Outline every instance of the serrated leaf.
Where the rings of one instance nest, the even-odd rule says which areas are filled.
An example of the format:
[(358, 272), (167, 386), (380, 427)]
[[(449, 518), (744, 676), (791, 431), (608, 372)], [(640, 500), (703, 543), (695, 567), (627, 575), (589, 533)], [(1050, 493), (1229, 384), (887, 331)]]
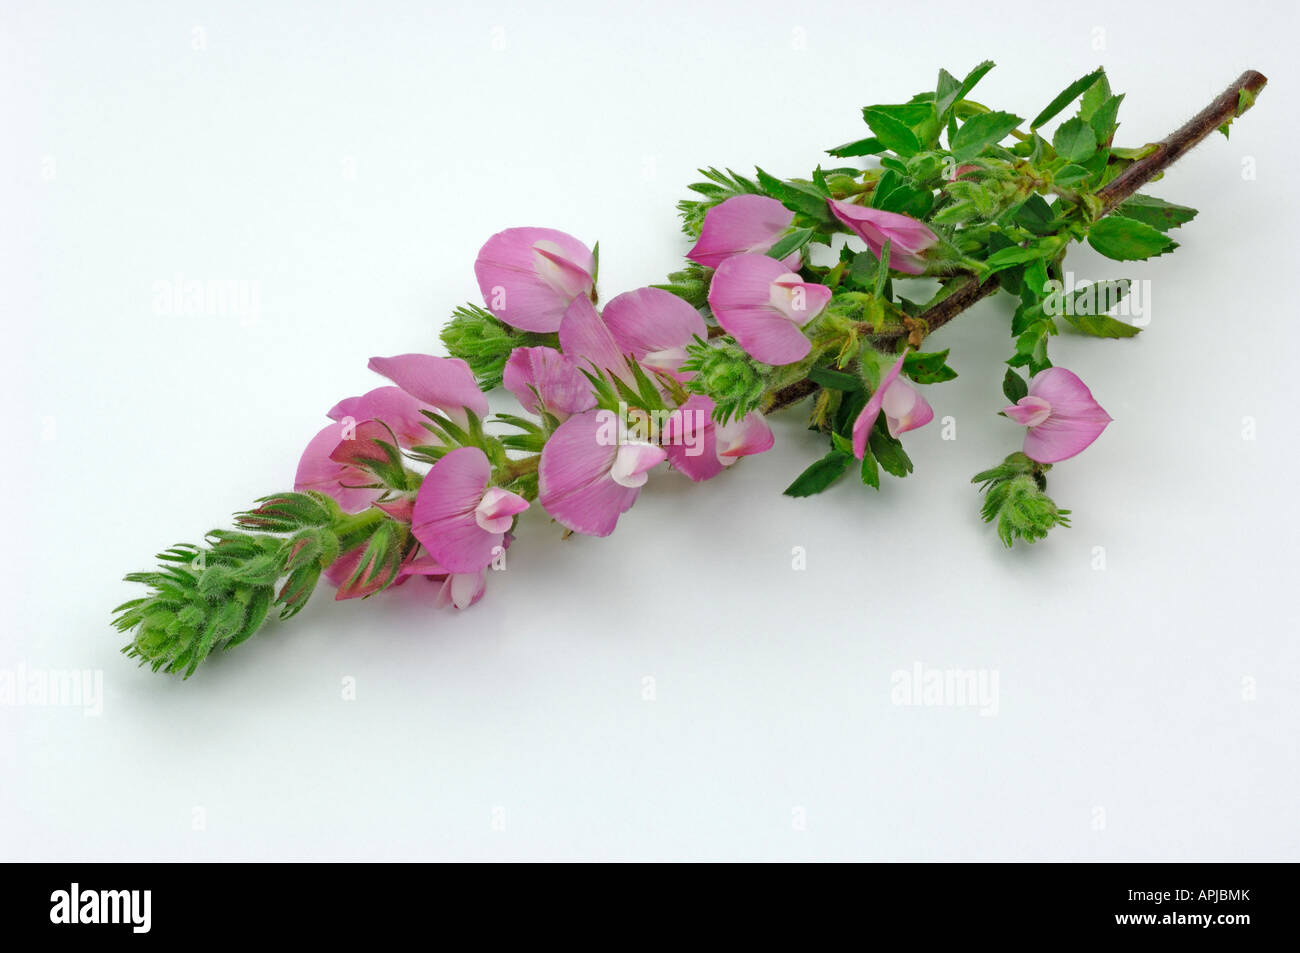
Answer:
[(1117, 214), (1146, 224), (1163, 231), (1178, 227), (1192, 220), (1198, 213), (1196, 209), (1171, 203), (1152, 196), (1138, 194), (1132, 196), (1117, 208)]
[(1008, 368), (1005, 374), (1002, 388), (1004, 394), (1011, 404), (1015, 404), (1028, 394), (1028, 387), (1026, 382), (1015, 370)]
[(1176, 248), (1177, 244), (1157, 228), (1137, 220), (1118, 215), (1111, 215), (1093, 224), (1089, 230), (1087, 238), (1089, 245), (1102, 255), (1117, 261), (1143, 260), (1158, 256)]
[(1057, 129), (1053, 137), (1053, 145), (1058, 155), (1073, 163), (1081, 163), (1094, 154), (1097, 148), (1097, 137), (1090, 125), (1077, 117), (1074, 117), (1061, 124)]
[(986, 147), (999, 142), (1013, 131), (1022, 122), (1022, 118), (1006, 112), (989, 112), (973, 116), (962, 125), (949, 145), (955, 161), (961, 162), (974, 158)]
[(1052, 100), (1034, 119), (1031, 123), (1031, 129), (1036, 129), (1052, 119), (1064, 109), (1069, 103), (1089, 89), (1104, 73), (1103, 68), (1099, 68), (1072, 83)]
[(881, 107), (866, 107), (863, 112), (864, 119), (877, 139), (887, 148), (904, 157), (910, 157), (920, 151), (921, 143), (913, 129), (895, 116)]
[(808, 497), (822, 492), (838, 479), (845, 471), (853, 459), (852, 455), (839, 450), (832, 451), (808, 467), (785, 489), (784, 494), (793, 497)]

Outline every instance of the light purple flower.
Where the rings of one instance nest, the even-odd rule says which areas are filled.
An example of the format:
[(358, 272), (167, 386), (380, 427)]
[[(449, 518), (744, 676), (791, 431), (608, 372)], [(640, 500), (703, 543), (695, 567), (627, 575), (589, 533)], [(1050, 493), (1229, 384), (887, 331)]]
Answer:
[(648, 478), (648, 472), (664, 460), (668, 454), (662, 447), (644, 442), (619, 442), (606, 438), (608, 411), (593, 410), (573, 417), (560, 426), (546, 443), (539, 462), (539, 502), (549, 515), (568, 529), (588, 535), (607, 536), (614, 530), (620, 515), (632, 506)]
[[(736, 254), (768, 252), (789, 228), (795, 215), (775, 199), (757, 195), (736, 195), (707, 210), (700, 235), (687, 257), (701, 265), (715, 269), (726, 259)], [(800, 264), (800, 253), (795, 251), (781, 261), (792, 270)]]
[(709, 295), (710, 306), (720, 325), (733, 336), (741, 347), (758, 361), (773, 365), (783, 365), (798, 362), (808, 355), (812, 344), (800, 329), (824, 310), (831, 297), (831, 290), (824, 285), (805, 282), (781, 263), (767, 256), (758, 254), (741, 254), (727, 259), (720, 264), (712, 280)]
[(372, 390), (360, 396), (345, 398), (328, 411), (327, 415), (331, 420), (343, 422), (351, 418), (353, 423), (371, 420), (380, 420), (390, 428), (401, 446), (407, 447), (430, 442), (433, 435), (423, 425), (426, 420), (421, 411), (437, 409), (411, 396), (397, 386), (384, 386)]
[(475, 263), (475, 274), (488, 310), (503, 322), (521, 330), (546, 333), (558, 330), (565, 309), (578, 295), (590, 297), (594, 286), (595, 259), (591, 251), (581, 242), (566, 233), (551, 229), (525, 227), (508, 229), (493, 236), (482, 246)]
[(1075, 456), (1095, 441), (1112, 419), (1096, 401), (1087, 387), (1077, 375), (1063, 368), (1051, 367), (1034, 376), (1029, 385), (1028, 394), (1014, 405), (1003, 408), (1003, 413), (1028, 428), (1023, 449), (1025, 454), (1039, 463), (1053, 463)]
[(738, 420), (734, 419), (725, 424), (719, 424), (713, 419), (714, 401), (705, 395), (693, 395), (670, 415), (664, 425), (662, 439), (671, 466), (697, 482), (712, 479), (742, 456), (765, 452), (774, 446), (774, 436), (762, 415), (755, 411)]
[(413, 510), (412, 531), (434, 561), (451, 573), (475, 573), (490, 564), (517, 514), (527, 509), (529, 504), (523, 497), (498, 487), (488, 487), (492, 468), (485, 453), (476, 447), (463, 447), (450, 452), (436, 462), (419, 489)]
[(345, 512), (354, 513), (367, 509), (382, 493), (382, 489), (366, 487), (374, 482), (374, 476), (361, 469), (333, 458), (336, 449), (353, 437), (355, 432), (351, 424), (332, 422), (314, 436), (302, 453), (296, 473), (294, 487), (296, 492), (316, 491), (333, 497)]
[(934, 415), (932, 408), (921, 394), (907, 382), (899, 379), (906, 357), (906, 350), (885, 374), (879, 385), (855, 420), (852, 430), (852, 439), (855, 456), (859, 459), (863, 459), (871, 432), (880, 414), (885, 413), (889, 435), (896, 438), (902, 433), (921, 427), (930, 422)]
[(924, 273), (927, 263), (923, 253), (938, 240), (938, 236), (925, 224), (907, 215), (875, 209), (838, 200), (828, 200), (831, 212), (866, 243), (873, 254), (879, 259), (886, 241), (890, 242), (889, 268), (908, 274)]

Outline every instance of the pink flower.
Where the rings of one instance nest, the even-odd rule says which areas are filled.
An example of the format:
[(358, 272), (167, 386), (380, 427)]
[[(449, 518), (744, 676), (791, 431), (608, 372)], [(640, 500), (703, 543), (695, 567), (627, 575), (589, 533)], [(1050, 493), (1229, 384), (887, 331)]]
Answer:
[(608, 536), (614, 529), (620, 515), (632, 506), (648, 478), (648, 473), (668, 456), (662, 447), (642, 442), (619, 443), (608, 437), (610, 412), (593, 410), (571, 418), (559, 427), (544, 446), (539, 463), (539, 502), (552, 518), (572, 531), (595, 536)]
[(590, 382), (567, 356), (549, 346), (515, 348), (506, 362), (503, 373), (503, 384), (519, 401), (522, 407), (530, 413), (539, 414), (544, 410), (562, 421), (571, 415), (591, 409), (597, 403)]
[(472, 372), (465, 360), (421, 354), (404, 354), (391, 357), (372, 357), (369, 362), (370, 369), (388, 378), (409, 396), (441, 412), (462, 426), (467, 423), (466, 409), (481, 417), (486, 416), (489, 410), (488, 401), (477, 386)]
[[(709, 209), (706, 213), (700, 236), (687, 257), (701, 265), (715, 269), (726, 259), (736, 254), (768, 252), (782, 236), (793, 222), (794, 214), (775, 199), (757, 195), (736, 195)], [(796, 251), (781, 261), (792, 270), (801, 262), (800, 253)]]
[(1077, 375), (1063, 368), (1051, 367), (1034, 376), (1029, 385), (1028, 394), (1013, 405), (1002, 409), (1004, 414), (1028, 428), (1023, 449), (1025, 454), (1039, 463), (1053, 463), (1075, 456), (1095, 441), (1112, 419), (1095, 400), (1090, 391)]
[(715, 404), (710, 397), (695, 394), (670, 415), (665, 423), (662, 438), (671, 465), (694, 481), (704, 481), (716, 476), (742, 456), (765, 452), (774, 445), (774, 436), (760, 413), (751, 412), (741, 420), (731, 420), (726, 424), (718, 424), (713, 418)]
[(831, 290), (824, 285), (805, 282), (781, 263), (764, 255), (742, 254), (726, 259), (717, 268), (709, 291), (709, 303), (719, 323), (755, 359), (766, 364), (781, 365), (794, 363), (806, 357), (812, 344), (800, 329), (824, 310), (831, 297)]
[(348, 463), (334, 459), (334, 453), (341, 445), (350, 443), (355, 432), (353, 425), (332, 422), (314, 436), (301, 455), (295, 478), (294, 489), (298, 492), (314, 491), (326, 494), (336, 500), (344, 512), (355, 513), (367, 509), (383, 492), (380, 488), (364, 488), (375, 481), (371, 474)]
[(412, 533), (441, 567), (452, 573), (474, 573), (486, 567), (492, 560), (517, 514), (527, 509), (529, 504), (523, 497), (498, 487), (488, 487), (492, 469), (485, 452), (475, 447), (463, 447), (450, 452), (436, 462), (418, 490), (413, 513)]
[(922, 253), (939, 240), (938, 236), (922, 222), (903, 214), (879, 210), (836, 200), (828, 200), (831, 210), (836, 217), (862, 239), (876, 257), (880, 258), (885, 241), (890, 241), (889, 267), (905, 274), (922, 274), (927, 263)]
[(908, 383), (899, 379), (906, 356), (906, 351), (886, 373), (855, 421), (852, 430), (852, 437), (855, 456), (859, 459), (864, 458), (870, 434), (880, 413), (884, 412), (890, 436), (897, 437), (902, 433), (924, 426), (934, 418), (933, 410), (922, 395)]
[(507, 229), (491, 237), (481, 249), (475, 263), (475, 273), (488, 310), (503, 322), (522, 330), (545, 333), (557, 331), (567, 305), (578, 296), (590, 296), (594, 286), (595, 259), (591, 251), (581, 242), (566, 233), (551, 229), (526, 227)]
[(430, 442), (432, 438), (430, 431), (423, 426), (425, 419), (420, 411), (434, 408), (414, 398), (397, 386), (384, 386), (372, 390), (363, 395), (344, 399), (334, 406), (326, 415), (333, 421), (343, 422), (350, 418), (353, 423), (369, 420), (381, 420), (391, 429), (401, 445), (407, 447)]
[(686, 379), (678, 370), (686, 358), (686, 347), (695, 337), (706, 338), (707, 330), (698, 311), (678, 296), (661, 289), (643, 288), (618, 295), (607, 303), (601, 315), (586, 297), (575, 298), (567, 310), (559, 329), (559, 339), (563, 352), (581, 367), (590, 366), (609, 371), (625, 378), (631, 376), (625, 360), (629, 355), (647, 369)]
[[(486, 569), (465, 573), (451, 573), (441, 566), (421, 547), (406, 561), (399, 573), (398, 586), (413, 576), (423, 576), (439, 586), (435, 599), (435, 605), (441, 609), (449, 605), (457, 609), (465, 609), (479, 601), (485, 593), (486, 583)], [(503, 545), (508, 545), (508, 533)]]

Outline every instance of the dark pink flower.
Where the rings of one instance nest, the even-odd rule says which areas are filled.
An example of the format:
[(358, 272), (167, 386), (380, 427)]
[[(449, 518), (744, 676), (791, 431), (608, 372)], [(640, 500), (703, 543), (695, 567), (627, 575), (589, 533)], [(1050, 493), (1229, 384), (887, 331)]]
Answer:
[(923, 253), (938, 241), (938, 236), (922, 222), (903, 214), (879, 210), (838, 200), (828, 200), (832, 213), (864, 241), (875, 256), (879, 258), (886, 240), (890, 242), (889, 268), (907, 274), (922, 274), (927, 266)]

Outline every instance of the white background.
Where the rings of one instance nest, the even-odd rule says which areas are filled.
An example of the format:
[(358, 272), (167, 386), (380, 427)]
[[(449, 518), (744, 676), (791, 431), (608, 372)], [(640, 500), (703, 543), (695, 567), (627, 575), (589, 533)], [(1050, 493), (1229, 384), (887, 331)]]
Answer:
[[(0, 857), (29, 859), (418, 858), (819, 859), (1297, 859), (1296, 416), (1294, 11), (1290, 4), (1116, 4), (644, 3), (531, 4), (5, 3), (0, 26), (5, 444), (2, 669), (102, 669), (103, 715), (56, 707), (0, 707)], [(1042, 545), (1006, 552), (980, 520), (970, 476), (1017, 447), (1020, 429), (998, 416), (1011, 299), (988, 300), (937, 336), (962, 376), (927, 396), (959, 429), (945, 442), (937, 423), (905, 438), (917, 472), (875, 494), (848, 480), (816, 500), (791, 501), (779, 492), (823, 447), (794, 414), (777, 420), (778, 449), (705, 486), (662, 472), (609, 540), (568, 539), (534, 509), (483, 603), (460, 616), (428, 607), (429, 586), (338, 605), (324, 586), (301, 617), (210, 663), (188, 683), (148, 673), (120, 657), (108, 610), (136, 593), (119, 578), (174, 541), (194, 540), (260, 495), (290, 487), (299, 451), (335, 400), (377, 385), (368, 356), (438, 348), (437, 330), (456, 303), (477, 298), (471, 263), (486, 236), (509, 225), (551, 225), (601, 245), (603, 297), (664, 278), (687, 248), (672, 208), (701, 164), (805, 175), (830, 146), (865, 135), (858, 109), (930, 88), (940, 65), (960, 75), (986, 56), (998, 61), (976, 98), (1029, 117), (1073, 79), (1102, 63), (1125, 100), (1119, 139), (1134, 146), (1166, 134), (1249, 66), (1272, 77), (1256, 111), (1185, 158), (1151, 193), (1201, 208), (1175, 255), (1126, 267), (1081, 248), (1068, 261), (1079, 276), (1150, 279), (1152, 324), (1133, 342), (1054, 338), (1053, 357), (1085, 378), (1116, 421), (1087, 453), (1053, 470), (1051, 491), (1075, 521)], [(999, 711), (891, 704), (891, 674), (916, 665), (997, 672)], [(153, 285), (177, 277), (258, 282), (258, 318), (156, 314)], [(792, 548), (805, 547), (807, 571), (791, 570)]]

